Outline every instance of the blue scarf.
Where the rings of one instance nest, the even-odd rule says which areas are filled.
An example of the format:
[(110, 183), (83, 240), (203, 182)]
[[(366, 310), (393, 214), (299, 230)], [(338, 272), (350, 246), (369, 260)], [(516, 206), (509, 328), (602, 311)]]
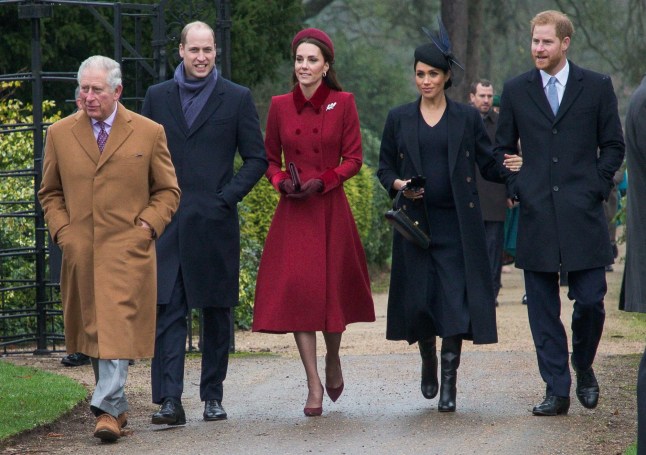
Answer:
[(174, 81), (178, 84), (181, 104), (185, 119), (189, 128), (190, 128), (197, 117), (204, 107), (208, 99), (212, 93), (216, 84), (218, 76), (217, 69), (214, 67), (211, 73), (202, 79), (187, 79), (184, 67), (184, 62), (181, 62), (177, 67), (174, 74)]

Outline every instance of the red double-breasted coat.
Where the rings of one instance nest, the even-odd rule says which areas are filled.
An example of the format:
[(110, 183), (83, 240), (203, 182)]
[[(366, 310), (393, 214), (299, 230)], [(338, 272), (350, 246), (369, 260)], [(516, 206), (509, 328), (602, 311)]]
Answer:
[(258, 273), (254, 312), (253, 330), (263, 332), (323, 331), (330, 332), (343, 332), (348, 323), (375, 321), (375, 316), (365, 255), (343, 187), (343, 182), (358, 173), (362, 164), (362, 150), (358, 115), (352, 94), (331, 90), (323, 83), (310, 100), (306, 100), (298, 86), (290, 93), (272, 98), (267, 123), (265, 144), (269, 165), (266, 176), (278, 192), (280, 181), (290, 177), (284, 170), (289, 162), (295, 162), (303, 183), (311, 179), (321, 179), (324, 183), (324, 190), (306, 199), (292, 199), (281, 196), (267, 237)]

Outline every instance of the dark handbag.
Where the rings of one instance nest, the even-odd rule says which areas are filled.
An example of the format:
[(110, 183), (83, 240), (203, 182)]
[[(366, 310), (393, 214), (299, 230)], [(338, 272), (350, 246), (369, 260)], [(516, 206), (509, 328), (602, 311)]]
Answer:
[(402, 208), (399, 208), (399, 201), (402, 194), (402, 190), (399, 190), (394, 200), (392, 209), (388, 210), (385, 215), (386, 218), (401, 235), (407, 240), (411, 242), (420, 248), (424, 249), (428, 249), (430, 245), (430, 236), (420, 229), (418, 222), (409, 218)]
[(291, 180), (294, 188), (297, 193), (301, 191), (301, 182), (299, 174), (296, 166), (293, 162), (289, 162), (288, 166), (290, 173)]

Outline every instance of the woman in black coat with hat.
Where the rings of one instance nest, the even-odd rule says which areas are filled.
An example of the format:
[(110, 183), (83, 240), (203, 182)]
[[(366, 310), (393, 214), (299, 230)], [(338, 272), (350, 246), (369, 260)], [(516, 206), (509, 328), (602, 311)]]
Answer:
[[(431, 238), (429, 249), (424, 249), (407, 240), (395, 230), (393, 241), (392, 266), (387, 315), (387, 339), (418, 342), (422, 361), (421, 393), (428, 399), (435, 397), (440, 389), (438, 411), (455, 412), (457, 369), (459, 365), (463, 338), (478, 344), (497, 342), (495, 304), (475, 175), (476, 164), (486, 179), (501, 183), (521, 167), (522, 159), (514, 155), (497, 161), (478, 111), (472, 107), (452, 101), (444, 93), (451, 83), (453, 65), (459, 65), (451, 53), (448, 38), (438, 38), (415, 49), (415, 80), (420, 96), (416, 101), (393, 109), (389, 112), (383, 133), (378, 174), (381, 183), (393, 198), (402, 190), (401, 207)], [(441, 385), (438, 386), (436, 336), (441, 337)], [(418, 188), (407, 185), (414, 176), (424, 176), (425, 182)]]

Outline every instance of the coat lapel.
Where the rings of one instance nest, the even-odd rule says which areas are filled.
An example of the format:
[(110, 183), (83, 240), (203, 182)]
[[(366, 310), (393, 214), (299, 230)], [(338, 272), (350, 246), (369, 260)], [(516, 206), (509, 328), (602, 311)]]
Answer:
[(181, 129), (184, 135), (188, 137), (189, 131), (187, 123), (182, 110), (180, 97), (179, 94), (179, 88), (176, 82), (170, 86), (168, 90), (166, 99), (168, 106), (168, 110), (173, 117), (176, 123)]
[(535, 69), (529, 73), (527, 80), (528, 86), (527, 90), (529, 96), (539, 109), (542, 114), (546, 116), (550, 123), (554, 122), (555, 118), (544, 91), (542, 84), (542, 79), (540, 76), (539, 70)]
[(131, 117), (129, 112), (123, 105), (119, 103), (113, 125), (112, 125), (107, 143), (106, 144), (104, 150), (101, 154), (97, 168), (97, 171), (106, 162), (110, 159), (110, 158), (119, 148), (133, 132), (132, 126), (130, 125)]
[(419, 145), (419, 135), (418, 131), (419, 121), (418, 116), (420, 99), (416, 102), (410, 103), (402, 121), (402, 125), (407, 125), (404, 132), (404, 138), (407, 150), (409, 151), (411, 161), (417, 175), (422, 175), (422, 169)]
[(76, 122), (72, 128), (72, 132), (75, 137), (88, 156), (94, 163), (95, 165), (99, 163), (100, 154), (96, 140), (92, 128), (91, 119), (83, 112), (81, 111), (75, 114)]
[(580, 68), (570, 62), (569, 61), (570, 67), (569, 74), (562, 100), (559, 106), (556, 117), (555, 122), (558, 122), (572, 106), (574, 102), (580, 94), (583, 88), (583, 73)]
[[(460, 149), (460, 145), (463, 138), (466, 119), (466, 115), (459, 115), (457, 108), (454, 102), (447, 98), (448, 140), (448, 155), (450, 175), (452, 175), (456, 165)], [(472, 149), (470, 153), (476, 153)]]
[(214, 88), (212, 93), (201, 112), (200, 112), (190, 128), (188, 135), (194, 134), (213, 114), (218, 108), (222, 102), (224, 91), (222, 80), (219, 76), (218, 80)]

